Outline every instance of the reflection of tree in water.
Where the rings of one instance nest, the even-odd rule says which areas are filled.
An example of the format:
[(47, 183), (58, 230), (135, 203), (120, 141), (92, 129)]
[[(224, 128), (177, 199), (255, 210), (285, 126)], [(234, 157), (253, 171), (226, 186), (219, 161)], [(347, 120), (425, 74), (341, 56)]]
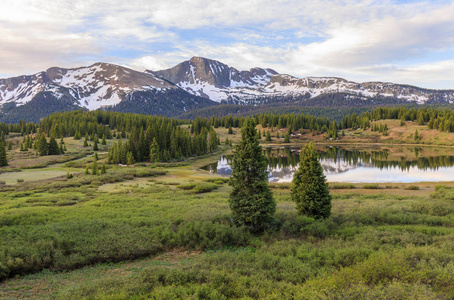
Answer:
[[(421, 170), (436, 170), (441, 167), (450, 167), (454, 166), (454, 156), (439, 156), (421, 157), (421, 148), (414, 148), (416, 159), (408, 160), (402, 157), (400, 160), (388, 160), (389, 153), (388, 150), (377, 150), (373, 151), (355, 150), (347, 150), (336, 147), (327, 147), (319, 150), (319, 154), (322, 164), (332, 162), (355, 167), (360, 166), (376, 167), (382, 169), (398, 168), (403, 171), (407, 171), (412, 167), (416, 167)], [(286, 147), (279, 149), (266, 148), (263, 150), (270, 170), (294, 171), (299, 162), (299, 149)], [(230, 165), (233, 157), (231, 154), (226, 156), (222, 156), (220, 160), (204, 167), (203, 169), (218, 173), (222, 175), (230, 175), (231, 171)], [(324, 166), (324, 168), (335, 168), (332, 166)]]
[[(404, 171), (408, 171), (412, 167), (416, 167), (421, 170), (436, 170), (440, 167), (449, 167), (454, 166), (454, 156), (440, 156), (420, 157), (421, 148), (414, 148), (416, 159), (408, 160), (402, 157), (400, 160), (388, 160), (389, 153), (387, 149), (376, 151), (347, 150), (336, 147), (327, 147), (319, 151), (320, 161), (332, 161), (335, 163), (341, 163), (353, 166), (365, 166), (376, 167), (380, 169), (398, 168)], [(297, 166), (299, 159), (299, 152), (293, 151), (289, 148), (280, 149), (274, 152), (269, 148), (265, 150), (270, 169), (293, 167)]]

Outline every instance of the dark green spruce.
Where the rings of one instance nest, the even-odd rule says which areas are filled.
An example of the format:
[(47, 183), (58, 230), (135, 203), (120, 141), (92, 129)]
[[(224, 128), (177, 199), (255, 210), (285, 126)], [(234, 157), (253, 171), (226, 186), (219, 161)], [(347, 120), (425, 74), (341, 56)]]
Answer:
[(4, 143), (2, 142), (4, 141), (0, 141), (0, 167), (7, 166), (8, 164), (7, 160), (7, 156)]
[(232, 165), (233, 171), (229, 183), (233, 188), (230, 195), (229, 200), (230, 207), (232, 211), (234, 221), (237, 226), (244, 226), (252, 232), (261, 232), (271, 225), (275, 211), (276, 205), (271, 191), (268, 185), (268, 177), (267, 164), (257, 137), (257, 132), (255, 128), (255, 124), (252, 119), (248, 119), (241, 130), (241, 141), (236, 145)]
[(292, 200), (295, 202), (298, 213), (313, 217), (317, 219), (322, 218), (328, 218), (331, 213), (331, 197), (324, 173), (312, 142), (304, 146), (300, 155), (300, 161), (298, 170), (295, 172), (292, 183), (291, 192)]

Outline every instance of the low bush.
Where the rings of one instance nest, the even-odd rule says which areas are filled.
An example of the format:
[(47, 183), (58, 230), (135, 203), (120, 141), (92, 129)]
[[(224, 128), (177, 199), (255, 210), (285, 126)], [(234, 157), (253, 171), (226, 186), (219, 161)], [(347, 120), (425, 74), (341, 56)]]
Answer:
[(415, 185), (412, 185), (408, 186), (404, 189), (407, 190), (419, 190), (420, 188), (420, 187)]
[(355, 189), (356, 187), (355, 185), (351, 184), (334, 184), (329, 186), (331, 187), (329, 188), (336, 189)]
[(177, 188), (185, 190), (192, 190), (194, 188), (196, 184), (190, 183), (192, 184), (179, 185)]
[(197, 183), (193, 189), (193, 191), (196, 193), (205, 193), (210, 192), (220, 187), (219, 186), (219, 185), (212, 183), (199, 183), (198, 185)]
[(361, 187), (364, 189), (381, 189), (381, 187), (377, 184), (366, 184)]
[(213, 178), (205, 179), (206, 182), (214, 183), (222, 185), (223, 184), (228, 183), (229, 179), (230, 178), (225, 178), (215, 177), (217, 178)]

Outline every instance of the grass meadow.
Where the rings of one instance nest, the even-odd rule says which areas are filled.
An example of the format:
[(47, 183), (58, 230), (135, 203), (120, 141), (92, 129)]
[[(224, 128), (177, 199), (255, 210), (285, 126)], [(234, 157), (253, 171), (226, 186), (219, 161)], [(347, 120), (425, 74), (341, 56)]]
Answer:
[[(107, 174), (96, 176), (84, 174), (84, 169), (93, 159), (89, 150), (81, 156), (76, 156), (81, 150), (79, 143), (68, 140), (68, 153), (58, 159), (34, 157), (27, 165), (41, 165), (41, 168), (21, 168), (24, 158), (14, 149), (7, 155), (17, 158), (2, 176), (8, 177), (0, 187), (0, 299), (7, 299), (454, 299), (454, 183), (380, 184), (331, 184), (332, 216), (324, 221), (298, 215), (289, 193), (290, 184), (270, 183), (277, 204), (276, 221), (263, 235), (256, 236), (232, 224), (228, 201), (230, 189), (226, 179), (199, 169), (215, 159), (215, 155), (188, 161), (152, 165), (138, 164), (133, 167), (108, 166)], [(98, 166), (107, 158), (101, 153)], [(73, 178), (66, 178), (67, 171), (73, 174)]]

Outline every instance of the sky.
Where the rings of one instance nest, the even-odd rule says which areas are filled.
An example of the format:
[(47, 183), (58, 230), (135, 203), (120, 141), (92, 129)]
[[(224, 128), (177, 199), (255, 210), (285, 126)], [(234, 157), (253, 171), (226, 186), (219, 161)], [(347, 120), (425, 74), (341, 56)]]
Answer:
[(408, 84), (434, 89), (454, 89), (454, 1), (364, 0), (261, 0), (236, 1), (226, 0), (61, 0), (2, 0), (0, 15), (0, 78), (38, 73), (54, 66), (69, 68), (90, 65), (97, 62), (106, 62), (126, 66), (139, 71), (165, 69), (196, 56), (218, 60), (240, 70), (247, 70), (254, 67), (272, 68), (278, 72), (300, 77), (315, 76), (335, 76), (359, 82), (380, 81)]

